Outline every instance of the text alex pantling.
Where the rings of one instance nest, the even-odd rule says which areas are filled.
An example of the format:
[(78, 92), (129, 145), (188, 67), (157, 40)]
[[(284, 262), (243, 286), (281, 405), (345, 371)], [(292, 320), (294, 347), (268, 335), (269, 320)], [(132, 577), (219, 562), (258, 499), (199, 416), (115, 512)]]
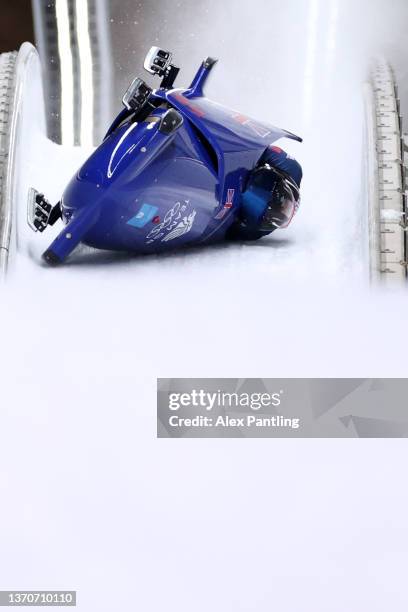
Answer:
[(219, 428), (250, 427), (277, 428), (285, 428), (298, 429), (300, 426), (300, 418), (288, 418), (280, 415), (269, 417), (261, 417), (253, 415), (248, 415), (240, 417), (219, 416), (215, 418), (201, 415), (187, 418), (176, 415), (172, 415), (169, 419), (169, 423), (171, 427), (206, 428)]

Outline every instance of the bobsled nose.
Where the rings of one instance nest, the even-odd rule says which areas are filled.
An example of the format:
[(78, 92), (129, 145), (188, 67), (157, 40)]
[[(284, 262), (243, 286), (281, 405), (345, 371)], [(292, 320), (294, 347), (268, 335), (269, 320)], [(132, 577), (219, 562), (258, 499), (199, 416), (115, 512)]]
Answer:
[(82, 174), (80, 173), (72, 179), (64, 191), (61, 202), (62, 216), (65, 221), (69, 221), (76, 212), (88, 207), (92, 204), (99, 202), (102, 196), (103, 191), (102, 187), (103, 179), (103, 174), (99, 171), (90, 172)]

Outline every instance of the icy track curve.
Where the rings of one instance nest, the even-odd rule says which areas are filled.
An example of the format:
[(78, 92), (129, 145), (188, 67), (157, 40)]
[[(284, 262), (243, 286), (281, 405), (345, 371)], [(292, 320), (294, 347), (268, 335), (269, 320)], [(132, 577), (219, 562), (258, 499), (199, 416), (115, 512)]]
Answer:
[[(258, 277), (264, 283), (287, 283), (316, 281), (334, 285), (366, 281), (368, 276), (366, 224), (364, 220), (364, 198), (359, 202), (340, 193), (328, 204), (329, 199), (324, 192), (317, 193), (307, 173), (311, 160), (306, 159), (306, 172), (302, 193), (302, 207), (292, 227), (255, 243), (241, 244), (225, 244), (199, 249), (195, 248), (174, 254), (149, 257), (135, 257), (91, 251), (79, 248), (66, 265), (54, 271), (47, 269), (41, 262), (40, 256), (58, 232), (58, 226), (48, 229), (43, 235), (32, 233), (26, 222), (26, 204), (29, 187), (35, 187), (52, 202), (58, 201), (67, 182), (91, 151), (80, 148), (57, 145), (46, 138), (40, 63), (37, 53), (31, 45), (25, 44), (19, 53), (25, 60), (19, 62), (25, 69), (18, 72), (19, 104), (19, 116), (17, 124), (14, 165), (16, 178), (12, 198), (15, 215), (15, 222), (11, 272), (15, 280), (42, 275), (74, 276), (81, 280), (92, 274), (101, 262), (104, 266), (106, 275), (125, 276), (130, 272), (139, 277), (145, 273), (160, 279), (163, 273), (171, 274), (176, 285), (185, 285), (186, 273), (224, 275), (239, 274), (241, 279)], [(309, 155), (313, 157), (313, 142), (303, 146), (281, 141), (281, 145), (299, 157), (301, 162)]]
[(12, 196), (13, 222), (12, 236), (10, 248), (10, 273), (20, 278), (34, 267), (41, 272), (40, 255), (46, 244), (52, 240), (52, 232), (45, 236), (32, 233), (27, 223), (27, 201), (28, 191), (31, 186), (37, 186), (45, 192), (51, 201), (58, 201), (65, 185), (89, 152), (79, 148), (61, 146), (49, 140), (46, 136), (44, 99), (40, 61), (36, 49), (26, 42), (21, 48), (17, 57), (16, 76), (16, 107), (14, 111), (16, 115), (13, 148), (13, 169), (14, 179), (11, 185)]
[(7, 268), (10, 241), (12, 206), (11, 198), (12, 194), (13, 172), (14, 165), (13, 161), (16, 123), (18, 105), (16, 101), (16, 90), (15, 86), (16, 62), (17, 54), (13, 52), (0, 54), (0, 87), (1, 91), (0, 98), (0, 275), (4, 278)]

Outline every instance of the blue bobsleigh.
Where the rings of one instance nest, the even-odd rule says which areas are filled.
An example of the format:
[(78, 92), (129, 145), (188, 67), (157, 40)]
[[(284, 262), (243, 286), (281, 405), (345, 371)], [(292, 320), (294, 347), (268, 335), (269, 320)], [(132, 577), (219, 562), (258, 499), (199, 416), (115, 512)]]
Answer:
[(59, 203), (53, 206), (35, 190), (30, 191), (28, 216), (30, 226), (36, 231), (41, 231), (61, 218), (65, 226), (42, 256), (50, 264), (62, 263), (80, 242), (99, 249), (142, 253), (157, 252), (190, 244), (206, 244), (224, 239), (229, 229), (239, 218), (242, 194), (250, 174), (271, 144), (283, 137), (302, 141), (292, 133), (252, 119), (207, 99), (203, 93), (203, 86), (216, 61), (208, 57), (201, 66), (188, 89), (174, 89), (173, 84), (179, 69), (172, 65), (170, 52), (153, 47), (146, 57), (145, 69), (162, 77), (161, 87), (153, 91), (142, 79), (135, 79), (123, 98), (124, 108), (115, 119), (102, 142), (68, 184)]

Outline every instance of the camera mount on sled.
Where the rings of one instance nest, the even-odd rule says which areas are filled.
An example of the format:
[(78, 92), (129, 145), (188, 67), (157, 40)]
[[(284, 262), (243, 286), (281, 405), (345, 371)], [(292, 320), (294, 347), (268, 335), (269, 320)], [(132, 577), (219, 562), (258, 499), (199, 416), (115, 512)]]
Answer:
[(161, 87), (167, 89), (172, 87), (180, 69), (171, 63), (172, 55), (170, 52), (155, 46), (150, 48), (150, 49), (145, 58), (144, 65), (144, 69), (151, 74), (156, 75), (162, 78)]
[(129, 111), (133, 111), (138, 112), (143, 108), (148, 101), (151, 94), (153, 90), (140, 78), (135, 78), (130, 85), (126, 91), (122, 99), (123, 104)]
[[(161, 88), (167, 89), (171, 88), (180, 69), (171, 64), (172, 54), (158, 47), (151, 47), (145, 58), (144, 65), (145, 70), (151, 74), (162, 77)], [(122, 101), (126, 109), (133, 112), (138, 113), (148, 105), (153, 90), (142, 78), (135, 78), (131, 83), (123, 96)], [(154, 109), (151, 106), (150, 110)]]

